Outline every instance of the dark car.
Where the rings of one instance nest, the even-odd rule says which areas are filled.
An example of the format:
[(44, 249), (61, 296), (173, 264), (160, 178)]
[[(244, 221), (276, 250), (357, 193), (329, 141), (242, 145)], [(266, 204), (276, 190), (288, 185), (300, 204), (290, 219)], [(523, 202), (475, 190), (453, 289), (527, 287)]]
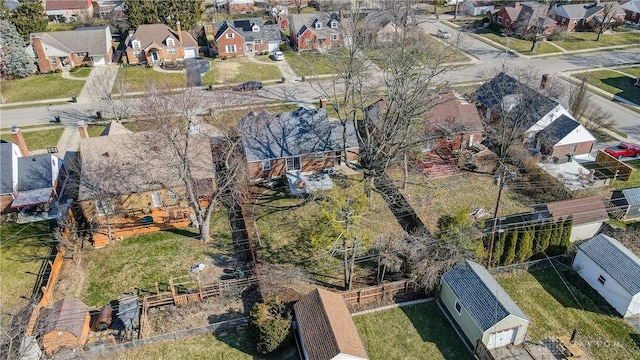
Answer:
[(236, 91), (242, 91), (257, 90), (262, 89), (263, 85), (261, 82), (257, 81), (248, 81), (241, 84), (240, 84), (233, 89)]

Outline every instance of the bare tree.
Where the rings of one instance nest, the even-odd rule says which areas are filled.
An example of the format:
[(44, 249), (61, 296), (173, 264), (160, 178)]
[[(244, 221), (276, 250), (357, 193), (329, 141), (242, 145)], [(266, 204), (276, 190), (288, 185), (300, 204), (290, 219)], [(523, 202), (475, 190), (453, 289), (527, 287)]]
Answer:
[(597, 35), (596, 41), (599, 41), (602, 33), (606, 31), (615, 25), (621, 22), (618, 18), (618, 12), (620, 8), (618, 2), (609, 2), (604, 4), (604, 7), (600, 15), (595, 17), (594, 21), (596, 21), (594, 25)]
[(570, 83), (569, 88), (569, 99), (568, 101), (569, 111), (574, 118), (585, 126), (588, 130), (592, 131), (602, 129), (610, 129), (616, 124), (611, 114), (603, 110), (593, 99), (588, 89), (587, 74), (583, 74), (578, 77), (578, 83)]
[(112, 79), (108, 72), (110, 70), (106, 69), (95, 69), (90, 83), (86, 84), (89, 95), (92, 101), (98, 108), (100, 112), (106, 111), (113, 118), (118, 121), (126, 118), (129, 116), (131, 100), (125, 96), (130, 91), (129, 86), (124, 76), (120, 73), (116, 76), (115, 80), (112, 84)]

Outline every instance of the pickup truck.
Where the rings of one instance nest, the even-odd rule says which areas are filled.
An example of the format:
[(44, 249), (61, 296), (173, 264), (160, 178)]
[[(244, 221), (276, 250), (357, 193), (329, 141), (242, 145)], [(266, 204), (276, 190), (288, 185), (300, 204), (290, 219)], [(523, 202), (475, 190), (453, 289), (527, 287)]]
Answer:
[(640, 146), (626, 142), (622, 142), (618, 145), (613, 147), (607, 147), (604, 151), (614, 157), (618, 159), (625, 157), (640, 157)]

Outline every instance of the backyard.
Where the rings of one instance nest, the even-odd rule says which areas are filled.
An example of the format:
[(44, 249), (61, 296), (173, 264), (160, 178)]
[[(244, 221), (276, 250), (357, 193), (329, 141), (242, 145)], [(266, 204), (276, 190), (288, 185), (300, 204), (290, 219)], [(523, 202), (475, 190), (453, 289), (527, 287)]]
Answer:
[[(47, 149), (49, 147), (53, 147), (57, 146), (59, 140), (64, 130), (63, 126), (51, 126), (43, 125), (43, 129), (35, 131), (30, 131), (26, 129), (21, 132), (29, 150)], [(6, 131), (3, 130), (0, 136), (1, 139), (9, 142), (13, 142), (10, 130)]]
[(241, 83), (246, 81), (255, 80), (259, 81), (278, 80), (282, 77), (282, 74), (274, 62), (257, 63), (245, 58), (237, 58), (224, 60), (217, 59), (210, 62), (211, 68), (202, 78), (202, 84), (208, 85), (211, 84), (228, 84)]
[(33, 75), (22, 79), (6, 80), (2, 80), (2, 94), (8, 103), (67, 98), (70, 100), (72, 96), (78, 96), (86, 82), (82, 81), (64, 79), (61, 74)]
[[(631, 76), (627, 76), (617, 71), (609, 70), (598, 70), (579, 74), (575, 74), (572, 76), (578, 77), (585, 73), (586, 77), (586, 81), (593, 86), (630, 101), (636, 104), (640, 104), (640, 88), (634, 86), (635, 78)], [(628, 73), (634, 74), (640, 72), (639, 68), (629, 68)]]
[[(124, 79), (125, 83), (126, 92), (135, 92), (144, 91), (147, 86), (151, 83), (160, 81), (169, 83), (174, 87), (180, 88), (186, 86), (187, 84), (186, 72), (178, 73), (166, 73), (157, 71), (152, 68), (148, 68), (141, 66), (125, 66), (118, 69), (118, 76)], [(119, 85), (116, 83), (111, 91), (116, 94), (121, 92), (115, 88)]]
[(363, 315), (358, 315), (353, 318), (361, 338), (371, 360), (404, 359), (427, 359), (431, 360), (444, 359), (473, 359), (472, 355), (467, 351), (463, 343), (434, 302), (430, 302)]
[(497, 280), (518, 305), (531, 320), (528, 331), (532, 341), (538, 343), (545, 339), (556, 339), (561, 336), (570, 336), (574, 328), (579, 332), (575, 342), (594, 359), (640, 359), (640, 346), (637, 342), (638, 334), (615, 311), (604, 299), (573, 271), (562, 268), (557, 269), (561, 277), (554, 268), (550, 267), (545, 269), (501, 275), (497, 275)]

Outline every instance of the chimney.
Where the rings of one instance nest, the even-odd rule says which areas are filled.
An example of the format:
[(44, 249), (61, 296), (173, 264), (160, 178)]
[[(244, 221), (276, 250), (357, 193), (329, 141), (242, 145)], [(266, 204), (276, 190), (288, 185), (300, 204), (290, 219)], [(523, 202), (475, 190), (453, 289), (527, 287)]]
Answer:
[(514, 7), (514, 8), (518, 9), (516, 8), (520, 8), (521, 4), (520, 2), (515, 2)]
[(133, 41), (134, 35), (135, 32), (133, 30), (129, 30), (128, 33), (128, 41), (130, 42), (132, 39)]
[(323, 97), (319, 99), (319, 108), (325, 108), (327, 107), (328, 99)]
[(344, 16), (343, 12), (344, 11), (340, 10), (338, 12), (339, 21), (342, 21)]
[(181, 46), (183, 42), (182, 36), (182, 32), (181, 28), (180, 21), (176, 21), (176, 25), (177, 29), (178, 40), (180, 43)]
[(552, 80), (552, 76), (548, 74), (543, 74), (542, 77), (540, 87), (540, 89), (546, 90), (550, 88), (551, 86)]
[(17, 125), (13, 125), (11, 129), (11, 133), (13, 141), (18, 147), (21, 153), (24, 157), (33, 155), (29, 152), (29, 151), (27, 146), (20, 129)]
[(79, 121), (77, 124), (80, 135), (81, 138), (84, 139), (89, 138), (88, 129), (88, 127), (85, 121)]

